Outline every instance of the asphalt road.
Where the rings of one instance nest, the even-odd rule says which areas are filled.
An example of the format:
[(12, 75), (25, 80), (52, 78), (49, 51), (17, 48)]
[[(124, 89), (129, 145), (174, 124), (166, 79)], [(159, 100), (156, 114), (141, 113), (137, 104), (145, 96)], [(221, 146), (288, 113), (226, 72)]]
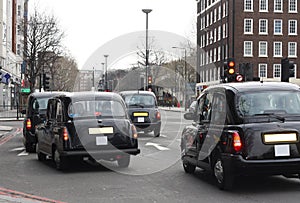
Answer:
[(163, 125), (161, 137), (155, 139), (152, 134), (140, 134), (139, 146), (142, 152), (141, 154), (132, 158), (129, 168), (120, 170), (115, 163), (103, 163), (107, 167), (85, 163), (74, 163), (69, 170), (62, 172), (55, 169), (51, 161), (39, 162), (35, 153), (29, 154), (25, 152), (22, 143), (22, 132), (20, 128), (23, 122), (0, 122), (0, 125), (13, 126), (14, 130), (0, 139), (9, 138), (5, 141), (0, 142), (0, 203), (2, 194), (8, 197), (7, 193), (23, 194), (28, 202), (62, 202), (78, 203), (85, 202), (154, 202), (231, 202), (299, 202), (300, 196), (300, 181), (296, 179), (287, 179), (281, 176), (263, 178), (261, 177), (241, 178), (237, 180), (234, 190), (229, 192), (219, 190), (216, 186), (213, 177), (209, 173), (197, 168), (194, 175), (189, 175), (184, 172), (180, 159), (180, 133), (183, 127), (192, 122), (184, 120), (182, 114), (176, 112), (162, 111)]

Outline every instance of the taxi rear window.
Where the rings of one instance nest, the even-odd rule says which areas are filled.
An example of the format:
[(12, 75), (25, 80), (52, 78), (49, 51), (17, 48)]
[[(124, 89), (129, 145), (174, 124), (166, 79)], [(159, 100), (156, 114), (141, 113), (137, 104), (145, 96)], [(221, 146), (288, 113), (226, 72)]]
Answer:
[(262, 92), (258, 92), (244, 93), (238, 97), (237, 108), (242, 116), (250, 116), (269, 113), (280, 114), (300, 114), (300, 92), (288, 91), (266, 91)]
[(152, 95), (134, 94), (132, 95), (126, 95), (124, 98), (125, 102), (128, 107), (155, 107), (155, 99)]
[(69, 117), (73, 118), (76, 117), (89, 117), (93, 116), (104, 117), (125, 117), (126, 113), (126, 112), (124, 108), (120, 102), (116, 101), (108, 101), (104, 100), (102, 101), (98, 101), (94, 100), (96, 101), (78, 101), (70, 103), (68, 109), (68, 113)]

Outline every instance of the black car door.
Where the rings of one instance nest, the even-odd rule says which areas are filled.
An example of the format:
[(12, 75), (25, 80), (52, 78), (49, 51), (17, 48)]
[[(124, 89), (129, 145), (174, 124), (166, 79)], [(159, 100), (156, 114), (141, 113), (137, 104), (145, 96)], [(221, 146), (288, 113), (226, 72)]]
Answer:
[(198, 160), (203, 160), (209, 155), (210, 143), (210, 137), (206, 135), (208, 135), (208, 133), (210, 125), (212, 109), (212, 102), (213, 98), (212, 93), (208, 92), (207, 93), (202, 95), (199, 102), (199, 106), (197, 111), (198, 117), (197, 115), (198, 122), (197, 120), (198, 126), (198, 136), (196, 136), (195, 142), (197, 153)]

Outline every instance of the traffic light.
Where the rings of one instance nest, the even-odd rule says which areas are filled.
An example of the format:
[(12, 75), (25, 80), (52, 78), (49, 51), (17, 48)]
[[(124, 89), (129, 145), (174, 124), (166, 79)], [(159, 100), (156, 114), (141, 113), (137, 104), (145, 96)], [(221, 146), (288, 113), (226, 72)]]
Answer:
[(44, 73), (43, 76), (43, 89), (45, 90), (49, 90), (50, 88), (50, 80), (49, 82), (50, 78), (47, 74)]
[(152, 76), (148, 76), (148, 85), (151, 85), (152, 83)]
[(295, 77), (295, 68), (294, 63), (287, 58), (283, 58), (285, 59), (281, 59), (281, 82), (289, 82), (289, 78), (291, 77)]
[(236, 61), (232, 58), (230, 58), (225, 62), (224, 67), (224, 75), (226, 80), (227, 78), (227, 82), (234, 82), (236, 77), (235, 62)]

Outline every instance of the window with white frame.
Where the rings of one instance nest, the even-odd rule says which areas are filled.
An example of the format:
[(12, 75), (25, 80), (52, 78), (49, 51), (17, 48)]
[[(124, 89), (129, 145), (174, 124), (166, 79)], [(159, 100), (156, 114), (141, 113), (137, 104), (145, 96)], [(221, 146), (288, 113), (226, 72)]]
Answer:
[(244, 41), (244, 56), (252, 57), (254, 55), (252, 53), (253, 49), (252, 44), (254, 43), (251, 41)]
[(253, 0), (244, 0), (244, 11), (251, 11), (252, 13), (253, 9)]
[(288, 42), (288, 57), (297, 57), (297, 43), (295, 42)]
[(248, 19), (244, 19), (244, 34), (253, 34), (253, 19), (252, 19), (246, 18)]
[(282, 42), (274, 42), (274, 57), (282, 57)]
[(259, 11), (262, 12), (267, 12), (268, 10), (268, 0), (260, 0), (259, 3)]
[(291, 35), (297, 35), (297, 20), (289, 20), (288, 23), (288, 34)]
[(282, 35), (282, 20), (280, 19), (275, 19), (274, 22), (274, 35)]
[(215, 7), (214, 12), (214, 24), (217, 20), (217, 9)]
[(267, 57), (267, 41), (260, 41), (259, 44), (259, 57)]
[(259, 34), (268, 34), (268, 19), (259, 19)]
[(289, 12), (292, 13), (296, 13), (297, 11), (297, 0), (289, 0), (289, 4), (288, 7), (289, 5), (288, 9), (289, 7)]
[(221, 15), (221, 4), (218, 9), (218, 20), (220, 20), (222, 16)]
[(282, 4), (282, 0), (274, 0), (274, 12), (282, 12), (283, 11), (282, 6), (283, 8)]
[(219, 45), (218, 50), (218, 54), (217, 58), (218, 56), (217, 61), (220, 61), (221, 57), (221, 47)]
[(273, 77), (276, 78), (280, 78), (281, 76), (281, 64), (274, 64), (273, 67)]
[(259, 64), (259, 77), (262, 78), (267, 78), (267, 64)]
[(297, 78), (297, 64), (294, 64), (294, 77), (292, 78)]
[(219, 26), (218, 29), (218, 42), (221, 38), (221, 34), (222, 34), (221, 30), (221, 26)]

